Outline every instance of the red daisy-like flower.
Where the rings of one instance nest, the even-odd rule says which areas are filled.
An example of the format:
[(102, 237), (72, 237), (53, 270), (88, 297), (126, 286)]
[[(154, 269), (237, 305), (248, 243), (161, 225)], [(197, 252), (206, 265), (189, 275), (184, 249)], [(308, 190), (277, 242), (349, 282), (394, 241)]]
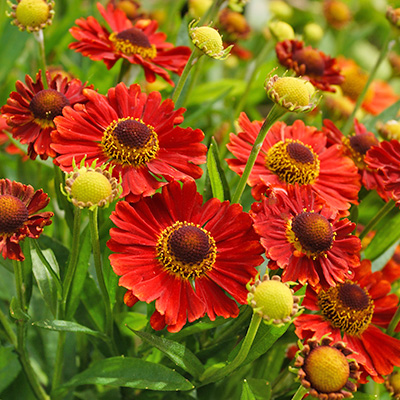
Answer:
[[(195, 181), (185, 181), (182, 186), (177, 182), (173, 182), (162, 188), (162, 192), (136, 203), (118, 202), (115, 210), (110, 217), (117, 227), (110, 230), (111, 238), (106, 245), (115, 253), (110, 255), (111, 264), (115, 273), (122, 276), (118, 283), (131, 291), (128, 296), (133, 299), (137, 298), (148, 303), (155, 300), (156, 311), (150, 321), (154, 329), (162, 329), (166, 324), (171, 332), (179, 331), (187, 321), (192, 322), (207, 314), (213, 321), (218, 315), (226, 318), (238, 316), (239, 309), (233, 299), (242, 304), (247, 303), (247, 293), (246, 284), (257, 275), (256, 267), (263, 262), (262, 251), (258, 235), (254, 232), (250, 216), (244, 212), (239, 204), (231, 204), (227, 201), (221, 202), (214, 198), (202, 204), (203, 198), (196, 190)], [(228, 297), (225, 291), (234, 298)]]
[(187, 62), (191, 52), (189, 48), (185, 46), (174, 47), (171, 43), (166, 42), (166, 35), (161, 32), (156, 32), (159, 24), (154, 20), (139, 20), (133, 25), (124, 12), (109, 3), (105, 9), (100, 3), (96, 3), (99, 11), (111, 29), (111, 32), (97, 21), (94, 17), (90, 16), (86, 19), (82, 18), (76, 20), (77, 27), (71, 27), (70, 32), (78, 42), (71, 43), (69, 47), (89, 58), (96, 61), (103, 61), (110, 70), (121, 57), (133, 64), (137, 64), (143, 67), (147, 82), (153, 82), (158, 74), (170, 84), (174, 85), (166, 69), (180, 75)]
[(341, 70), (337, 63), (335, 58), (331, 58), (321, 51), (315, 49), (310, 46), (304, 47), (304, 42), (297, 40), (285, 40), (276, 44), (275, 50), (280, 64), (294, 71), (297, 75), (310, 80), (313, 85), (323, 91), (335, 92), (335, 88), (330, 85), (337, 85), (343, 82), (345, 78), (340, 74)]
[(371, 273), (371, 264), (369, 260), (364, 259), (359, 267), (354, 272), (354, 278), (329, 289), (325, 291), (314, 292), (311, 288), (307, 288), (306, 295), (302, 304), (305, 308), (318, 312), (314, 314), (302, 314), (294, 322), (297, 336), (302, 339), (314, 338), (318, 340), (323, 336), (329, 334), (336, 341), (345, 341), (354, 352), (353, 357), (362, 366), (363, 371), (360, 382), (365, 383), (369, 374), (375, 382), (384, 382), (382, 376), (391, 373), (394, 365), (400, 366), (400, 341), (382, 332), (378, 327), (387, 327), (397, 308), (398, 299), (395, 294), (390, 294), (391, 286), (389, 282), (385, 280), (381, 271)]
[(384, 184), (385, 190), (391, 193), (391, 197), (396, 201), (396, 205), (400, 207), (400, 142), (397, 140), (391, 140), (390, 142), (384, 141), (380, 142), (378, 146), (373, 146), (366, 154), (365, 161), (368, 166), (383, 172), (384, 176)]
[[(369, 87), (361, 105), (364, 110), (373, 115), (377, 115), (396, 102), (400, 98), (386, 81), (374, 80)], [(344, 80), (340, 85), (341, 88), (344, 95), (351, 100), (354, 104), (363, 90), (368, 79), (368, 74), (360, 68), (354, 60), (339, 57), (338, 61)]]
[(48, 71), (46, 71), (47, 90), (42, 83), (41, 70), (36, 75), (35, 83), (30, 76), (26, 75), (25, 82), (17, 81), (16, 86), (17, 91), (11, 93), (6, 105), (1, 108), (1, 112), (5, 117), (8, 123), (12, 128), (11, 132), (14, 138), (18, 139), (23, 144), (28, 144), (28, 154), (32, 160), (38, 156), (42, 159), (46, 159), (49, 157), (56, 157), (56, 152), (50, 147), (51, 141), (51, 132), (55, 129), (54, 118), (59, 115), (62, 115), (62, 111), (65, 106), (85, 102), (87, 101), (82, 92), (86, 85), (77, 79), (70, 80), (57, 74), (53, 79)]
[(8, 133), (11, 129), (7, 123), (5, 117), (3, 117), (0, 113), (0, 146), (5, 145), (5, 151), (10, 154), (19, 154), (22, 158), (23, 156), (23, 161), (29, 159), (25, 154), (25, 153), (12, 143), (11, 142), (8, 135), (7, 136), (6, 130)]
[(355, 131), (354, 135), (348, 136), (344, 136), (340, 130), (336, 127), (332, 121), (326, 119), (322, 122), (324, 123), (323, 131), (327, 134), (329, 143), (329, 141), (335, 144), (343, 144), (343, 148), (344, 154), (350, 157), (358, 168), (359, 173), (361, 176), (361, 180), (366, 189), (371, 190), (377, 190), (378, 194), (387, 202), (388, 195), (384, 188), (383, 175), (379, 170), (369, 168), (365, 162), (365, 156), (368, 150), (373, 146), (379, 145), (379, 141), (372, 132), (368, 132), (365, 126), (356, 119), (354, 121), (354, 125)]
[(355, 228), (355, 224), (345, 218), (340, 220), (340, 214), (326, 205), (322, 200), (317, 198), (309, 186), (296, 187), (289, 187), (287, 192), (281, 189), (276, 191), (271, 190), (270, 196), (263, 198), (262, 203), (254, 203), (252, 207), (252, 214), (254, 221), (254, 228), (261, 238), (261, 243), (265, 249), (266, 255), (270, 260), (268, 267), (273, 269), (283, 268), (282, 278), (283, 282), (292, 281), (297, 281), (303, 284), (309, 283), (313, 286), (319, 285), (326, 288), (353, 276), (349, 272), (350, 268), (356, 268), (360, 265), (359, 254), (361, 247), (361, 242), (359, 238), (351, 234)]
[(49, 201), (48, 195), (41, 190), (34, 191), (32, 186), (9, 180), (10, 179), (0, 179), (0, 251), (5, 259), (7, 258), (20, 261), (25, 259), (20, 246), (19, 242), (27, 237), (34, 238), (38, 238), (42, 232), (44, 227), (53, 223), (50, 219), (54, 214), (51, 212), (36, 213), (40, 210), (47, 206)]
[(55, 119), (57, 130), (52, 134), (53, 143), (52, 147), (59, 155), (54, 161), (65, 171), (71, 171), (73, 158), (77, 164), (86, 156), (86, 162), (90, 164), (97, 159), (97, 166), (108, 163), (114, 166), (113, 173), (115, 177), (122, 176), (123, 195), (129, 201), (137, 201), (142, 196), (149, 196), (166, 183), (160, 180), (165, 177), (168, 181), (202, 177), (202, 170), (198, 165), (205, 162), (207, 147), (201, 143), (204, 137), (202, 130), (175, 126), (183, 121), (183, 107), (174, 111), (174, 103), (169, 99), (162, 102), (160, 93), (154, 91), (148, 95), (142, 92), (138, 84), (132, 85), (128, 88), (122, 82), (114, 88), (109, 89), (107, 97), (92, 90), (84, 90), (89, 103), (78, 107), (64, 109), (63, 115)]
[[(285, 187), (297, 183), (301, 185), (310, 185), (314, 191), (332, 207), (342, 210), (348, 210), (350, 203), (357, 204), (358, 193), (361, 186), (360, 179), (355, 165), (352, 160), (342, 154), (341, 146), (337, 145), (326, 147), (327, 136), (313, 127), (307, 126), (300, 120), (296, 120), (292, 126), (288, 126), (283, 122), (276, 122), (269, 131), (248, 180), (248, 184), (252, 187), (252, 195), (258, 201), (267, 187)], [(241, 175), (243, 172), (252, 147), (262, 125), (259, 121), (250, 122), (245, 113), (240, 113), (239, 124), (243, 131), (236, 135), (232, 133), (227, 148), (238, 158), (226, 160), (232, 170)]]

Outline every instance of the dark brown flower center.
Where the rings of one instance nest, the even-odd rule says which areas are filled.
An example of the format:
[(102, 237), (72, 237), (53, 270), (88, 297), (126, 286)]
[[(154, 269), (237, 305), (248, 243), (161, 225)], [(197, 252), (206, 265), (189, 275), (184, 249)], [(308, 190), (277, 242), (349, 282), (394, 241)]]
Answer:
[(155, 45), (151, 44), (149, 37), (141, 30), (133, 27), (118, 33), (114, 32), (108, 37), (113, 43), (116, 50), (119, 51), (128, 56), (132, 55), (137, 54), (145, 58), (151, 59), (155, 57), (157, 53)]
[(121, 164), (128, 165), (136, 167), (140, 167), (156, 157), (159, 147), (158, 137), (152, 126), (146, 124), (141, 120), (128, 117), (112, 122), (104, 132), (101, 144), (104, 152), (108, 157)]
[(297, 62), (299, 66), (304, 64), (305, 68), (305, 75), (323, 76), (325, 68), (325, 63), (323, 58), (320, 53), (316, 50), (311, 48), (305, 48), (294, 52), (292, 56), (293, 60)]
[(0, 234), (11, 234), (17, 231), (17, 229), (21, 227), (26, 220), (27, 222), (29, 214), (26, 205), (19, 199), (11, 195), (0, 195)]
[(319, 175), (320, 160), (311, 147), (297, 140), (289, 139), (277, 143), (269, 149), (266, 159), (266, 165), (270, 171), (278, 175), (279, 179), (289, 184), (297, 183), (301, 185), (314, 183)]
[(317, 213), (311, 212), (302, 212), (294, 217), (291, 223), (291, 230), (294, 234), (294, 239), (300, 246), (302, 252), (310, 256), (315, 257), (329, 250), (332, 246), (334, 239), (334, 235), (331, 223), (323, 216)]
[(374, 311), (374, 303), (366, 289), (361, 288), (359, 285), (350, 281), (344, 283), (340, 283), (326, 291), (321, 291), (318, 296), (318, 304), (325, 319), (329, 321), (334, 328), (338, 328), (350, 335), (355, 336), (361, 335), (368, 327), (372, 319)]
[(162, 231), (157, 244), (157, 257), (165, 269), (174, 274), (184, 279), (192, 279), (204, 275), (207, 271), (211, 269), (215, 261), (217, 252), (214, 239), (206, 230), (195, 224), (184, 222), (177, 222)]
[(30, 103), (29, 108), (35, 118), (42, 120), (52, 121), (57, 116), (62, 115), (62, 111), (65, 106), (70, 105), (70, 102), (66, 96), (56, 90), (52, 89), (45, 89), (35, 94)]
[(366, 134), (362, 134), (351, 136), (349, 139), (351, 147), (357, 152), (363, 155), (365, 155), (368, 150), (373, 146), (379, 144), (379, 142), (373, 134), (372, 134), (364, 133)]

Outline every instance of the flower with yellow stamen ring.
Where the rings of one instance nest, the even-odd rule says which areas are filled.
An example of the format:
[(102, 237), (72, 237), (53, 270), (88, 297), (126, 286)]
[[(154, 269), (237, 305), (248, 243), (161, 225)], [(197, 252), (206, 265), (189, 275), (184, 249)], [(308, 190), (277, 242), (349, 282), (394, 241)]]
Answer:
[(89, 166), (85, 166), (85, 158), (82, 159), (79, 167), (77, 167), (73, 159), (73, 171), (66, 176), (65, 193), (70, 201), (77, 207), (82, 208), (88, 208), (92, 210), (97, 207), (108, 207), (110, 203), (120, 196), (123, 188), (116, 178), (112, 177), (112, 166), (109, 171), (105, 169), (105, 164), (100, 167), (96, 167), (96, 160)]
[(301, 383), (308, 390), (310, 395), (321, 400), (340, 400), (344, 398), (352, 397), (351, 392), (355, 392), (357, 388), (355, 381), (359, 379), (359, 367), (356, 361), (347, 358), (347, 356), (353, 353), (343, 342), (337, 342), (332, 345), (333, 339), (329, 337), (323, 337), (320, 343), (316, 340), (311, 339), (304, 345), (298, 353), (295, 363), (295, 367), (298, 368), (297, 373)]
[(311, 83), (301, 78), (293, 77), (281, 77), (275, 75), (271, 78), (267, 78), (264, 86), (269, 97), (272, 101), (289, 111), (300, 113), (301, 112), (311, 112), (316, 106), (319, 101), (315, 101), (315, 90)]
[(388, 391), (395, 400), (399, 400), (400, 398), (400, 373), (398, 370), (393, 372), (385, 379), (385, 386)]
[(257, 313), (263, 318), (264, 322), (269, 324), (272, 323), (279, 326), (291, 321), (292, 317), (299, 312), (299, 297), (293, 295), (294, 291), (290, 288), (288, 283), (283, 283), (278, 275), (275, 275), (270, 279), (268, 274), (265, 274), (262, 280), (258, 279), (256, 281), (253, 285), (248, 284), (247, 287), (249, 291), (248, 298), (248, 304), (253, 308), (255, 313)]
[(9, 1), (8, 2), (12, 9), (12, 12), (6, 14), (13, 19), (12, 24), (17, 26), (21, 30), (26, 30), (30, 32), (38, 31), (45, 28), (46, 26), (51, 25), (54, 13), (53, 7), (55, 2), (46, 0), (17, 0), (18, 4), (14, 4)]
[(193, 20), (189, 25), (189, 34), (191, 39), (195, 47), (211, 58), (222, 60), (226, 59), (230, 55), (230, 51), (233, 45), (230, 46), (224, 49), (221, 35), (219, 34), (217, 30), (209, 26), (202, 26), (198, 27), (196, 26), (197, 22)]

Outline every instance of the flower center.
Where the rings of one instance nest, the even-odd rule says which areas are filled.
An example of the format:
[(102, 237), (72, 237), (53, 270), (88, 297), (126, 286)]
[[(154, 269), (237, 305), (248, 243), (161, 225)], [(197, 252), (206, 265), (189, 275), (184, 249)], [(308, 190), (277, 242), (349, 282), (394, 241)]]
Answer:
[(313, 184), (319, 174), (319, 170), (320, 162), (318, 157), (310, 146), (304, 144), (297, 140), (287, 139), (277, 143), (269, 149), (266, 159), (266, 165), (269, 170), (278, 176), (280, 180), (290, 184), (297, 183), (301, 185), (308, 184)]
[[(356, 66), (351, 67), (343, 68), (341, 74), (345, 77), (344, 81), (340, 84), (343, 94), (349, 97), (353, 100), (356, 101), (361, 93), (368, 79), (368, 75), (361, 70)], [(364, 101), (371, 99), (372, 93), (370, 89), (369, 89), (365, 98)]]
[(223, 49), (223, 44), (222, 39), (220, 35), (217, 30), (211, 27), (207, 26), (200, 26), (202, 27), (197, 27), (192, 30), (190, 34), (193, 42), (196, 46), (206, 54), (211, 56), (219, 54)]
[(325, 63), (323, 59), (318, 51), (310, 47), (304, 48), (298, 51), (294, 52), (293, 56), (293, 60), (297, 62), (299, 66), (301, 65), (305, 65), (305, 75), (322, 76), (324, 73), (325, 67)]
[(29, 108), (35, 119), (42, 127), (54, 127), (53, 119), (57, 116), (62, 115), (62, 111), (65, 106), (70, 105), (70, 102), (66, 96), (56, 90), (52, 89), (45, 89), (35, 94), (30, 103)]
[(254, 294), (254, 300), (258, 309), (259, 307), (263, 315), (275, 320), (281, 320), (290, 316), (292, 312), (294, 302), (292, 293), (288, 286), (279, 281), (273, 280), (267, 280), (260, 283), (256, 288)]
[(329, 250), (332, 246), (336, 233), (333, 232), (332, 225), (325, 217), (317, 213), (305, 211), (299, 214), (298, 214), (291, 220), (288, 223), (286, 234), (288, 238), (289, 242), (293, 243), (296, 250), (314, 259)]
[(157, 257), (162, 265), (167, 271), (184, 279), (191, 279), (202, 276), (211, 269), (215, 261), (217, 252), (215, 241), (211, 235), (204, 229), (199, 226), (192, 223), (182, 222), (178, 221), (161, 232), (157, 244)]
[(379, 145), (379, 142), (373, 134), (366, 133), (358, 135), (354, 135), (350, 137), (343, 137), (342, 141), (348, 149), (351, 157), (357, 166), (357, 167), (361, 169), (365, 169), (366, 165), (364, 161), (364, 157), (367, 152), (371, 147), (375, 145)]
[(110, 196), (112, 192), (112, 187), (110, 181), (101, 173), (94, 171), (81, 171), (71, 186), (71, 196), (79, 202), (97, 204), (102, 200)]
[(276, 93), (279, 99), (283, 99), (287, 102), (297, 106), (306, 107), (310, 102), (310, 93), (306, 85), (306, 81), (302, 79), (293, 77), (284, 77), (277, 79), (273, 86), (273, 89)]
[(14, 196), (10, 195), (0, 195), (0, 234), (11, 234), (15, 232), (19, 228), (23, 225), (24, 222), (28, 220), (29, 213), (25, 204), (21, 200)]
[(345, 283), (340, 283), (335, 286), (330, 288), (326, 291), (321, 291), (318, 296), (318, 304), (325, 319), (329, 321), (334, 328), (338, 328), (352, 336), (359, 336), (365, 331), (371, 322), (374, 311), (374, 304), (368, 292), (357, 284), (347, 280)]
[(306, 379), (310, 381), (311, 387), (322, 393), (332, 393), (339, 392), (346, 384), (350, 375), (350, 370), (349, 363), (344, 354), (339, 350), (333, 347), (327, 346), (319, 346), (310, 351), (307, 357), (303, 368), (306, 373)]
[(114, 32), (110, 35), (109, 40), (113, 43), (116, 50), (128, 56), (135, 55), (139, 55), (145, 59), (152, 59), (157, 56), (157, 51), (155, 45), (151, 44), (148, 37), (142, 30), (133, 27), (126, 30), (122, 31), (118, 33)]
[(151, 160), (155, 158), (159, 148), (159, 144), (158, 137), (152, 126), (146, 124), (140, 119), (128, 117), (114, 121), (108, 126), (103, 135), (101, 145), (106, 155), (120, 164), (132, 166), (138, 168), (144, 165)]
[(26, 28), (38, 28), (48, 20), (50, 15), (50, 8), (47, 2), (43, 0), (21, 0), (17, 6), (16, 11), (16, 17), (19, 23)]

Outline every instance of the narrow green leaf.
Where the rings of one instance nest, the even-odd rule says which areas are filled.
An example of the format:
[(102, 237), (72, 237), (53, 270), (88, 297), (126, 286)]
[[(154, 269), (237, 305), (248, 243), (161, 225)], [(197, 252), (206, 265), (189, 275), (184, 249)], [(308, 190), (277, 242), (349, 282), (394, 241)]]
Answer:
[(20, 308), (19, 303), (16, 297), (12, 297), (10, 304), (10, 314), (12, 318), (19, 320), (23, 320), (28, 321), (30, 318), (31, 317)]
[(253, 394), (257, 400), (270, 400), (272, 392), (271, 391), (271, 386), (269, 382), (264, 379), (247, 378), (247, 383)]
[(221, 162), (220, 153), (219, 155), (218, 145), (214, 137), (211, 138), (211, 143), (213, 144), (212, 149), (216, 163), (216, 164), (223, 187), (224, 195), (224, 200), (230, 200), (230, 190), (229, 185), (226, 178), (224, 170), (222, 167)]
[(205, 368), (198, 358), (188, 349), (183, 345), (177, 342), (168, 339), (162, 338), (147, 332), (137, 331), (128, 327), (128, 328), (143, 340), (144, 340), (161, 351), (171, 359), (178, 366), (186, 371), (196, 378), (200, 377)]
[(400, 213), (395, 214), (397, 215), (392, 216), (391, 214), (385, 219), (385, 223), (381, 225), (379, 229), (370, 243), (364, 253), (365, 257), (371, 260), (371, 261), (376, 259), (392, 246), (394, 243), (400, 239), (400, 229), (398, 229), (400, 222)]
[(25, 303), (29, 309), (30, 300), (32, 293), (33, 278), (32, 277), (32, 264), (31, 249), (31, 245), (30, 240), (24, 240), (22, 243), (22, 248), (25, 259), (22, 263), (22, 270), (23, 280), (25, 288), (24, 293)]
[(93, 364), (86, 370), (76, 375), (69, 381), (62, 386), (54, 393), (55, 397), (64, 394), (69, 389), (81, 385), (92, 384), (128, 387), (140, 389), (146, 389), (164, 391), (191, 390), (195, 387), (186, 379), (178, 373), (160, 364), (155, 364), (139, 359), (127, 357), (112, 357), (97, 362)]
[(378, 395), (369, 394), (360, 392), (355, 392), (353, 395), (353, 400), (378, 400)]
[(398, 100), (398, 101), (387, 108), (381, 113), (379, 115), (372, 117), (365, 121), (364, 120), (364, 124), (368, 131), (375, 132), (376, 132), (376, 125), (378, 121), (386, 121), (390, 120), (395, 119), (397, 118), (398, 112), (400, 105), (400, 100)]
[(5, 348), (7, 347), (0, 347), (0, 393), (17, 377), (21, 369), (21, 365), (16, 354), (11, 347)]
[(85, 281), (84, 288), (81, 293), (81, 300), (86, 310), (85, 317), (91, 321), (99, 331), (103, 331), (105, 324), (105, 316), (104, 305), (103, 301), (100, 301), (101, 295), (98, 287), (92, 277), (88, 275)]
[(77, 323), (69, 321), (59, 320), (42, 320), (40, 321), (36, 321), (31, 324), (33, 325), (45, 329), (53, 331), (63, 331), (68, 332), (83, 333), (91, 335), (99, 338), (105, 341), (109, 340), (107, 336), (101, 332), (95, 331)]
[[(33, 267), (32, 268), (39, 290), (53, 315), (56, 316), (57, 308), (57, 287), (55, 281), (43, 262), (39, 256), (36, 250), (32, 250), (31, 254)], [(59, 277), (59, 267), (56, 259), (51, 249), (47, 249), (42, 251), (44, 257), (45, 257), (53, 271)]]
[(247, 380), (245, 379), (243, 382), (241, 395), (240, 400), (256, 400), (256, 398), (253, 393), (251, 389), (248, 384)]
[(221, 178), (219, 174), (214, 153), (212, 149), (215, 146), (211, 143), (207, 155), (207, 167), (211, 184), (213, 196), (221, 201), (224, 201), (224, 192)]

